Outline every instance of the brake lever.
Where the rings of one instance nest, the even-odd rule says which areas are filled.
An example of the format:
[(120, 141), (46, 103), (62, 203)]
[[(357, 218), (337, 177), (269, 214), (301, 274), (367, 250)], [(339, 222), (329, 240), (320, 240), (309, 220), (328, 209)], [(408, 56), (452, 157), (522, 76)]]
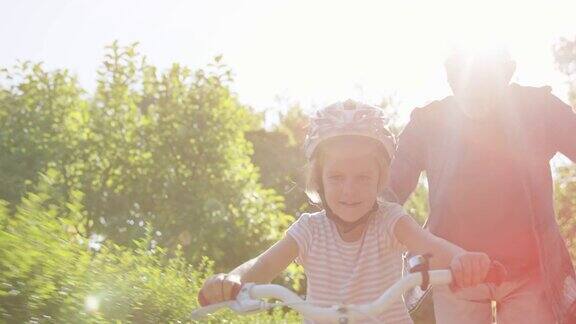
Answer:
[(412, 273), (420, 272), (422, 276), (422, 282), (420, 286), (421, 290), (425, 291), (428, 289), (430, 280), (429, 273), (428, 271), (430, 270), (429, 260), (433, 255), (429, 253), (422, 255), (416, 255), (409, 259), (408, 262), (409, 268), (409, 272)]

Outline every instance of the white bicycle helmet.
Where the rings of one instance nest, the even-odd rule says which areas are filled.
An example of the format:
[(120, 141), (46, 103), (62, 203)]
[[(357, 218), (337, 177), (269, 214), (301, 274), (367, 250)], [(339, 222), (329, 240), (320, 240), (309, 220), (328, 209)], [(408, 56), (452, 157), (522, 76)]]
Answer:
[(387, 119), (380, 108), (349, 99), (343, 102), (337, 102), (318, 111), (315, 116), (311, 118), (311, 122), (309, 130), (304, 143), (305, 154), (307, 159), (311, 160), (320, 144), (326, 140), (334, 137), (351, 135), (368, 137), (378, 141), (383, 147), (391, 160), (394, 155), (396, 142), (393, 134), (389, 132), (386, 127)]

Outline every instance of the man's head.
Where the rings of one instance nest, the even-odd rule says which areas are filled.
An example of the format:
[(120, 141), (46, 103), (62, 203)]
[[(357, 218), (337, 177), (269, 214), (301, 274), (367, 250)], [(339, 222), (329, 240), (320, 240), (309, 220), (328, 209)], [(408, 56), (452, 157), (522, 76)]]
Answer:
[(515, 71), (515, 62), (511, 59), (507, 50), (502, 47), (495, 48), (475, 50), (461, 48), (454, 49), (447, 59), (445, 65), (448, 81), (460, 108), (464, 110), (468, 115), (475, 117), (482, 117), (490, 112), (506, 90)]

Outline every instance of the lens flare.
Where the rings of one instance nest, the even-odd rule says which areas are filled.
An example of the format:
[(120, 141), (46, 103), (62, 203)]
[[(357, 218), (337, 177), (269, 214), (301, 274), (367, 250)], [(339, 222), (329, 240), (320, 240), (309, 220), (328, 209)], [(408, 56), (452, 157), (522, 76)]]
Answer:
[(100, 298), (98, 297), (89, 295), (89, 296), (86, 297), (85, 304), (85, 308), (87, 312), (92, 313), (96, 312), (99, 310), (100, 302)]

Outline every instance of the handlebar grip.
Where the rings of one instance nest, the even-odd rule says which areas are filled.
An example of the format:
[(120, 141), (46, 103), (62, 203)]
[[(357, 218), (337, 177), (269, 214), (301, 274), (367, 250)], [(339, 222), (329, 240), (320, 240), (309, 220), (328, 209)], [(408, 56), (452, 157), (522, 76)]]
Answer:
[(490, 268), (485, 278), (485, 283), (492, 283), (498, 285), (502, 284), (506, 279), (508, 275), (508, 271), (507, 270), (502, 263), (501, 263), (497, 261), (492, 261)]

